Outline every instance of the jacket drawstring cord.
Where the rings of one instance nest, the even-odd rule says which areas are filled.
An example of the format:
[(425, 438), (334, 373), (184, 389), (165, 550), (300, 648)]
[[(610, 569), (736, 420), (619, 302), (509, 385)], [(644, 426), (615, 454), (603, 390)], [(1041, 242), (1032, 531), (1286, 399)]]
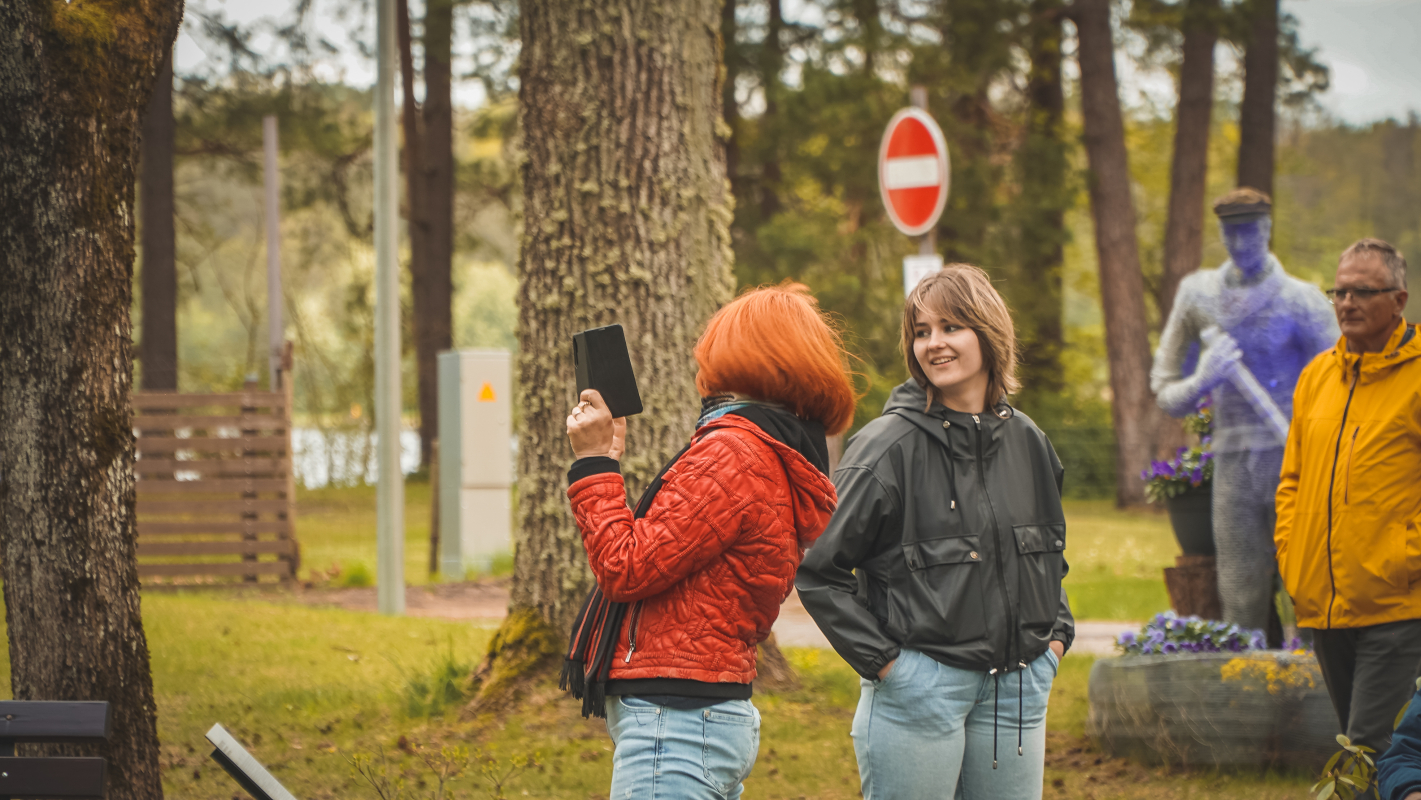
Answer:
[(950, 505), (950, 510), (956, 510), (956, 498), (957, 494), (955, 484), (955, 471), (950, 436), (947, 432), (951, 425), (951, 421), (943, 420), (943, 427), (947, 444), (947, 451), (946, 455), (948, 484)]
[(1018, 757), (1023, 756), (1023, 739), (1024, 717), (1024, 695), (1023, 691), (1024, 683), (1024, 674), (1027, 665), (1023, 662), (1019, 662), (1019, 691), (1018, 695), (1019, 703), (1018, 730)]
[(999, 675), (998, 670), (994, 668), (988, 673), (993, 676), (994, 686), (993, 732), (993, 758), (992, 767), (995, 771), (998, 767), (998, 755), (997, 748), (998, 726), (999, 684)]

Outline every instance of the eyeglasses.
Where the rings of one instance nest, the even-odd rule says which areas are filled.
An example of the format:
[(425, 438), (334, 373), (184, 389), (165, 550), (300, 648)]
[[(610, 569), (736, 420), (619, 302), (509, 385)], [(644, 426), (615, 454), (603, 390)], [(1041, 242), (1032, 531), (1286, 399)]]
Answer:
[(1359, 302), (1364, 302), (1378, 295), (1398, 291), (1398, 288), (1391, 288), (1379, 289), (1363, 287), (1356, 288), (1336, 288), (1325, 290), (1330, 302), (1334, 304), (1345, 300), (1350, 296)]

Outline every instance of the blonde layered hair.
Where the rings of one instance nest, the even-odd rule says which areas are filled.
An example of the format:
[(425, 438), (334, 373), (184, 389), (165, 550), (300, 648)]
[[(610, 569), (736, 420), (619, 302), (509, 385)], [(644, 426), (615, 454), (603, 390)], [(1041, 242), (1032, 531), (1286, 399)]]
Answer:
[(909, 295), (904, 306), (902, 330), (902, 345), (908, 369), (915, 381), (924, 388), (928, 398), (925, 412), (936, 402), (941, 402), (937, 389), (928, 379), (914, 352), (913, 344), (917, 314), (920, 310), (933, 319), (944, 319), (972, 330), (976, 333), (988, 379), (985, 404), (989, 410), (1004, 401), (1007, 395), (1020, 390), (1020, 383), (1016, 376), (1017, 361), (1014, 325), (1008, 308), (983, 269), (967, 264), (955, 263), (946, 266), (939, 272), (923, 279)]

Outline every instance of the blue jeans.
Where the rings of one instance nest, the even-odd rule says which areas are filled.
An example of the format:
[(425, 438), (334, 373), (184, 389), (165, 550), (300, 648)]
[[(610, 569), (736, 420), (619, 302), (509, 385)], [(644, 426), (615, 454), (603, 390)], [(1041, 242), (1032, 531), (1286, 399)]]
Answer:
[(607, 727), (615, 746), (610, 800), (736, 800), (743, 791), (742, 782), (751, 771), (759, 748), (760, 714), (749, 700), (727, 700), (704, 709), (681, 710), (665, 707), (634, 697), (608, 697), (607, 702)]
[[(1059, 662), (1050, 649), (1023, 670), (1002, 674), (996, 679), (989, 674), (946, 666), (917, 651), (903, 649), (885, 680), (861, 680), (861, 697), (853, 723), (852, 733), (865, 800), (910, 800), (948, 797), (955, 786), (957, 800), (1040, 800), (1043, 788), (1046, 713), (1050, 690)], [(1018, 755), (1019, 724), (1023, 755)]]

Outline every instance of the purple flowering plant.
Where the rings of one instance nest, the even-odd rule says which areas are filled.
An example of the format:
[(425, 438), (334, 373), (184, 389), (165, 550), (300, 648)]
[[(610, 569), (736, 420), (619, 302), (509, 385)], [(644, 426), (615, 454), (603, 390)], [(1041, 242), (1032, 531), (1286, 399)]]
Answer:
[(1152, 460), (1150, 467), (1142, 471), (1141, 477), (1146, 483), (1146, 495), (1149, 502), (1161, 502), (1180, 495), (1189, 489), (1206, 485), (1213, 479), (1214, 462), (1211, 444), (1212, 410), (1207, 396), (1200, 403), (1195, 413), (1184, 420), (1184, 426), (1186, 430), (1199, 436), (1200, 444), (1193, 447), (1181, 447), (1171, 460)]
[(1262, 630), (1248, 629), (1216, 620), (1204, 620), (1197, 616), (1180, 617), (1172, 611), (1159, 613), (1138, 632), (1130, 631), (1121, 632), (1115, 646), (1124, 655), (1138, 655), (1192, 653), (1242, 652), (1267, 649), (1266, 639)]

